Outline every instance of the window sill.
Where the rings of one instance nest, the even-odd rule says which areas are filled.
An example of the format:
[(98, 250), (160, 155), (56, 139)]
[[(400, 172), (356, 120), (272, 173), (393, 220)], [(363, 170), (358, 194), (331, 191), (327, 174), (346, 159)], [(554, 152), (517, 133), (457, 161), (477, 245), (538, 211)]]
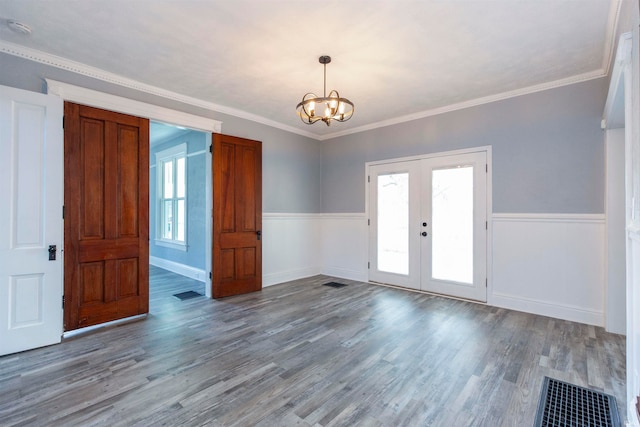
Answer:
[(155, 245), (169, 248), (182, 251), (185, 252), (187, 251), (187, 247), (186, 243), (179, 243), (171, 241), (158, 239), (155, 239)]

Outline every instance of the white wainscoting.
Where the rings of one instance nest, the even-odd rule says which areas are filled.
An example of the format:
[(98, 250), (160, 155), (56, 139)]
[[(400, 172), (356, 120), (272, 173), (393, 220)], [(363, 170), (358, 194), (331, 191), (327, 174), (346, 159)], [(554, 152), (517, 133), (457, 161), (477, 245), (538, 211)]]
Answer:
[(317, 214), (263, 213), (262, 235), (263, 239), (262, 253), (263, 257), (263, 287), (320, 274), (321, 270), (321, 238), (322, 214)]
[[(605, 215), (571, 214), (493, 214), (492, 263), (487, 304), (501, 307), (600, 326), (604, 326), (605, 258)], [(320, 274), (366, 282), (368, 278), (368, 233), (367, 218), (364, 213), (312, 214), (263, 213), (263, 287)]]
[(605, 276), (605, 215), (573, 214), (493, 214), (493, 252), (492, 281), (488, 301), (491, 305), (599, 326), (604, 326)]
[(367, 217), (365, 213), (344, 213), (340, 214), (322, 214), (322, 246), (321, 251), (322, 273), (332, 276), (359, 281), (368, 281), (368, 232)]
[(347, 279), (367, 281), (367, 222), (365, 213), (315, 214), (265, 213), (263, 217), (263, 287), (320, 274), (324, 274)]
[(205, 270), (195, 268), (190, 266), (165, 259), (153, 256), (149, 256), (149, 263), (154, 266), (188, 277), (206, 283), (207, 274), (206, 274)]

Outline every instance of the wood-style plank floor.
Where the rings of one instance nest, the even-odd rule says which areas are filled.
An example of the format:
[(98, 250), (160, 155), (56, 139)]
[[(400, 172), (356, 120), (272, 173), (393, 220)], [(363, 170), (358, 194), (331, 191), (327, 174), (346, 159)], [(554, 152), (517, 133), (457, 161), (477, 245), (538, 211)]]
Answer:
[(532, 426), (544, 375), (614, 394), (624, 420), (625, 341), (623, 336), (609, 334), (600, 328), (456, 300), (338, 279), (349, 286), (337, 289), (321, 285), (333, 279), (320, 276), (269, 287), (258, 293), (212, 301), (203, 297), (181, 301), (170, 295), (187, 290), (203, 291), (202, 284), (152, 267), (150, 314), (147, 319), (65, 340), (62, 344), (0, 358), (0, 424), (4, 426), (65, 426), (76, 425), (117, 426), (252, 426)]

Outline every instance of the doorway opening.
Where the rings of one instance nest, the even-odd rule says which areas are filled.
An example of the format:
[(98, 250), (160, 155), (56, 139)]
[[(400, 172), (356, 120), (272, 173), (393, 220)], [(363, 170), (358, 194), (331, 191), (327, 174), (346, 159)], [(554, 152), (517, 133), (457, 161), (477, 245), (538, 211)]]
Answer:
[(211, 133), (157, 121), (150, 121), (149, 141), (150, 145), (149, 168), (149, 313), (164, 310), (173, 303), (192, 297), (205, 296), (209, 293), (207, 261), (210, 257), (210, 226), (207, 206), (210, 201), (210, 157)]

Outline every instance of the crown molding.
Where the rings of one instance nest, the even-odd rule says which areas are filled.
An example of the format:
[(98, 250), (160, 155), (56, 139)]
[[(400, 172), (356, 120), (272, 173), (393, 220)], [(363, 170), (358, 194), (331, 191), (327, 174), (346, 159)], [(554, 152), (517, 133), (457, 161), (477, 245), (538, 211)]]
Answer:
[[(603, 77), (607, 75), (611, 54), (605, 55), (606, 68), (554, 81), (466, 101), (403, 116), (328, 134), (320, 135), (237, 109), (217, 104), (163, 89), (64, 58), (33, 49), (0, 40), (0, 52), (8, 54), (113, 84), (211, 111), (230, 115), (239, 118), (248, 120), (312, 139), (322, 141), (403, 123), (507, 99)], [(614, 26), (617, 21), (617, 13), (611, 13), (610, 20)], [(612, 7), (619, 12), (619, 1), (614, 1)], [(609, 47), (605, 49), (605, 54), (611, 50), (611, 39), (607, 41)]]
[(620, 16), (622, 4), (622, 0), (613, 0), (610, 4), (609, 14), (607, 24), (607, 36), (605, 40), (604, 49), (602, 69), (603, 69), (607, 76), (611, 70), (614, 59), (615, 50), (614, 49), (616, 41), (616, 31)]
[(464, 109), (516, 97), (535, 93), (547, 90), (604, 77), (607, 76), (603, 69), (592, 72), (578, 75), (567, 78), (497, 94), (485, 97), (478, 98), (420, 112), (374, 123), (334, 133), (321, 136), (319, 140), (326, 140), (366, 131), (399, 124), (424, 118)]
[(114, 95), (77, 86), (49, 79), (45, 79), (47, 86), (47, 93), (58, 96), (64, 100), (118, 112), (147, 118), (171, 124), (209, 132), (222, 132), (222, 122), (217, 120), (190, 114)]
[(318, 139), (317, 135), (264, 117), (233, 108), (191, 97), (167, 90), (131, 79), (91, 66), (27, 47), (0, 40), (0, 52), (68, 71), (98, 80), (134, 90), (215, 112), (221, 113), (248, 120), (299, 135), (314, 139)]

